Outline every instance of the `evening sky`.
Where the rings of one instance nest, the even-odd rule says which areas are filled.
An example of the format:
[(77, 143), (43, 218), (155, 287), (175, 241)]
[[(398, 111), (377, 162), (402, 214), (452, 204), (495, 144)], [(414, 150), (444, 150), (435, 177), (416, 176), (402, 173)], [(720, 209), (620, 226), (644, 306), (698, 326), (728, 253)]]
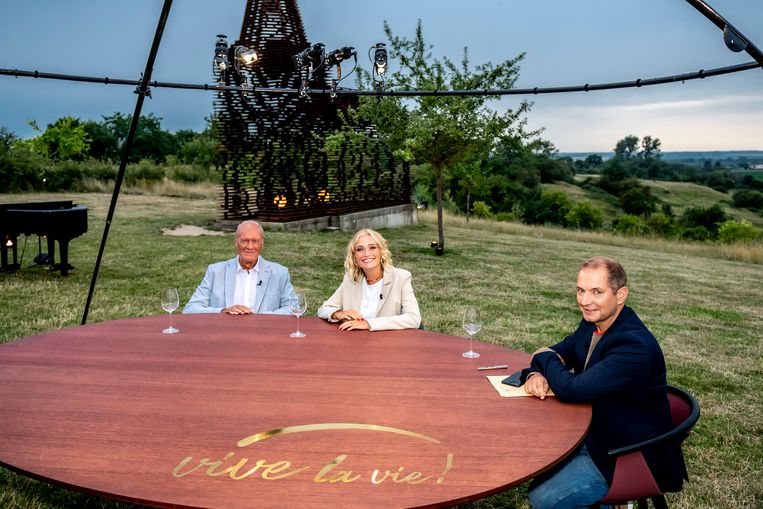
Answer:
[[(626, 81), (681, 74), (753, 61), (746, 53), (733, 53), (724, 46), (721, 31), (684, 0), (473, 0), (468, 2), (451, 0), (303, 0), (298, 3), (309, 42), (325, 42), (327, 50), (347, 45), (357, 47), (360, 63), (368, 69), (367, 48), (384, 41), (383, 22), (388, 21), (396, 35), (412, 37), (418, 18), (423, 22), (425, 40), (433, 46), (432, 55), (459, 62), (467, 46), (472, 64), (495, 63), (525, 53), (517, 88), (568, 86)], [(611, 91), (503, 97), (496, 108), (516, 107), (522, 99), (535, 103), (527, 119), (531, 128), (545, 127), (544, 136), (562, 151), (609, 151), (626, 135), (659, 137), (664, 151), (763, 149), (763, 70), (755, 69), (734, 74), (671, 84)], [(138, 80), (144, 68), (163, 2), (159, 0), (112, 1), (66, 0), (29, 0), (22, 2), (3, 1), (0, 12), (0, 68)], [(26, 121), (33, 118), (42, 127), (65, 115), (96, 121), (115, 112), (132, 113), (135, 102), (133, 87), (0, 76), (0, 124), (24, 138), (35, 134)], [(213, 83), (211, 59), (217, 33), (225, 33), (232, 42), (239, 36), (246, 0), (174, 0), (151, 79), (167, 82)], [(201, 130), (212, 111), (213, 92), (154, 88), (142, 111), (162, 117), (163, 128)], [(763, 49), (763, 0), (708, 0), (710, 5)]]

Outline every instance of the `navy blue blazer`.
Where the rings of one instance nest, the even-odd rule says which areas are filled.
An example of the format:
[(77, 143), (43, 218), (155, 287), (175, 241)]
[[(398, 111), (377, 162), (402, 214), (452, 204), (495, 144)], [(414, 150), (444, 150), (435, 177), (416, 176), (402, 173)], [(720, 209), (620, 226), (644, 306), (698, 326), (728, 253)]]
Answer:
[[(631, 308), (625, 306), (612, 325), (602, 336), (591, 355), (587, 368), (583, 370), (595, 325), (583, 320), (575, 332), (551, 348), (565, 360), (564, 366), (553, 352), (542, 352), (533, 357), (530, 370), (542, 373), (561, 402), (592, 403), (592, 422), (584, 442), (593, 460), (608, 482), (612, 481), (615, 459), (608, 456), (608, 450), (636, 443), (665, 433), (673, 428), (667, 396), (666, 368), (663, 354), (655, 338)], [(643, 452), (645, 458), (661, 489), (665, 491), (679, 491), (687, 475), (679, 443), (659, 444)]]

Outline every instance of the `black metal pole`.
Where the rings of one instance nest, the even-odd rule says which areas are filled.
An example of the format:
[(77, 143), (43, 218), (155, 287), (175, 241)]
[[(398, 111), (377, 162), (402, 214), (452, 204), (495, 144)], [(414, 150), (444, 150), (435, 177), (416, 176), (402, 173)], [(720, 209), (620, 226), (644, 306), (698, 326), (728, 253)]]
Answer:
[(146, 64), (145, 70), (135, 92), (138, 96), (128, 133), (124, 145), (118, 173), (116, 178), (111, 201), (106, 220), (99, 251), (91, 280), (90, 287), (81, 323), (83, 326), (86, 322), (89, 309), (91, 303), (98, 274), (110, 227), (114, 214), (127, 163), (137, 128), (145, 96), (149, 94), (149, 84), (155, 60), (173, 0), (165, 0), (158, 22), (151, 49)]
[(720, 14), (703, 0), (685, 0), (702, 14), (723, 32), (727, 27), (744, 40), (746, 44), (745, 51), (763, 67), (763, 52), (751, 41), (739, 31)]

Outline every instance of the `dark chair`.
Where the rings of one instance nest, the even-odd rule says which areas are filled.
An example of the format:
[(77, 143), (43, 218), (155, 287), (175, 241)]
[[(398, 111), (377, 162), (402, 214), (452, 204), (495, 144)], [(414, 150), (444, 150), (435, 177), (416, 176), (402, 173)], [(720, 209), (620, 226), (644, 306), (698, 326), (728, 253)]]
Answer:
[(659, 436), (639, 443), (609, 451), (609, 455), (617, 457), (613, 480), (608, 493), (598, 503), (616, 504), (636, 500), (640, 509), (647, 509), (647, 499), (651, 498), (655, 509), (667, 508), (664, 494), (659, 488), (646, 463), (641, 451), (654, 444), (666, 441), (677, 441), (681, 443), (688, 436), (691, 429), (698, 420), (700, 413), (700, 408), (696, 399), (683, 389), (669, 385), (667, 387), (671, 414), (674, 427), (671, 431)]

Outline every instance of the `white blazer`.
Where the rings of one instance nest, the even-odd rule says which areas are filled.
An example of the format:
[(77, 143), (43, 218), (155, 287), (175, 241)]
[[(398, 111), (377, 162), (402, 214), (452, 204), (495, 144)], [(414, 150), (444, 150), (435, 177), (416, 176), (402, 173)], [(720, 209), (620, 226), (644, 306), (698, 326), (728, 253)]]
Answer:
[[(372, 331), (379, 330), (418, 328), (422, 322), (418, 304), (412, 286), (412, 277), (409, 271), (395, 267), (384, 270), (383, 282), (380, 301), (377, 307), (376, 318), (367, 319)], [(334, 293), (317, 311), (318, 316), (331, 322), (337, 322), (331, 319), (331, 315), (338, 310), (349, 309), (360, 310), (362, 298), (362, 286), (360, 282), (352, 280), (349, 274), (345, 274), (342, 284)]]

